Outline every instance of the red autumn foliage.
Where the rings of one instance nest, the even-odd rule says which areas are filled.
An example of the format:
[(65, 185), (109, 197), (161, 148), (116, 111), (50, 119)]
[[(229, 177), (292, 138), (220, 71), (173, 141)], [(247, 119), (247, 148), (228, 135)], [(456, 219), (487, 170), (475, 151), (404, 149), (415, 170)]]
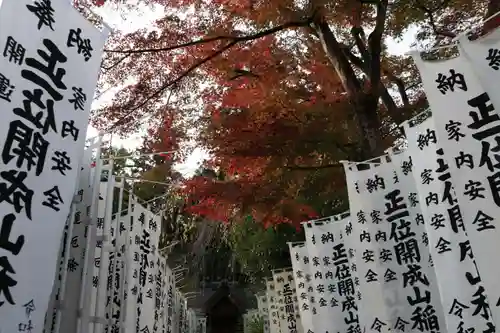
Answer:
[[(146, 4), (158, 3), (166, 9), (165, 16), (155, 22), (153, 31), (143, 30), (125, 35), (115, 34), (111, 38), (104, 61), (101, 90), (110, 87), (121, 87), (111, 104), (97, 110), (94, 125), (103, 129), (110, 129), (125, 135), (137, 130), (146, 123), (151, 127), (145, 141), (146, 149), (165, 151), (181, 149), (174, 157), (177, 162), (190, 152), (184, 148), (186, 142), (194, 142), (208, 151), (212, 158), (205, 164), (222, 176), (199, 176), (187, 181), (183, 188), (191, 212), (226, 222), (247, 214), (267, 225), (279, 223), (294, 223), (339, 209), (345, 198), (343, 169), (336, 164), (339, 159), (362, 159), (366, 151), (366, 133), (362, 132), (362, 113), (358, 106), (372, 94), (378, 94), (381, 82), (387, 94), (379, 105), (377, 96), (369, 111), (377, 114), (375, 123), (369, 124), (376, 133), (377, 149), (382, 149), (393, 140), (388, 134), (392, 124), (426, 106), (415, 69), (407, 59), (387, 55), (384, 38), (378, 44), (381, 50), (371, 49), (367, 38), (349, 29), (360, 24), (375, 26), (377, 15), (383, 11), (375, 6), (360, 6), (360, 2), (349, 0), (322, 0), (299, 2), (291, 0), (254, 1), (250, 0), (142, 0)], [(436, 35), (428, 17), (429, 8), (438, 8), (437, 0), (430, 0), (409, 6), (395, 2), (385, 17), (385, 34), (396, 37), (409, 25), (427, 20), (420, 28), (418, 37), (422, 43), (442, 43), (450, 39), (446, 36)], [(450, 8), (440, 8), (433, 11), (432, 22), (438, 25), (445, 22), (448, 29), (463, 29), (466, 24), (484, 15), (486, 8), (481, 0), (454, 1)], [(395, 83), (418, 87), (400, 93), (401, 103), (385, 89)], [(379, 64), (383, 67), (378, 75), (368, 70)], [(339, 60), (345, 60), (350, 68), (339, 70)], [(325, 41), (336, 46), (335, 50), (324, 48)], [(363, 55), (363, 47), (369, 51), (368, 60)], [(320, 22), (327, 22), (327, 27), (319, 29)], [(119, 6), (119, 0), (107, 0)], [(103, 1), (93, 0), (100, 7)], [(324, 37), (329, 31), (334, 37)], [(172, 92), (172, 99), (165, 97)]]

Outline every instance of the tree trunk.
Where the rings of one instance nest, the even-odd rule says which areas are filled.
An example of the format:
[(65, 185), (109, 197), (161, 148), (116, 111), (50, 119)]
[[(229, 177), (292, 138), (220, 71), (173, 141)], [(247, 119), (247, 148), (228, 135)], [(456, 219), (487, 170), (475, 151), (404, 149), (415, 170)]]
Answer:
[(347, 93), (355, 111), (363, 138), (362, 142), (364, 154), (366, 158), (376, 157), (382, 153), (384, 149), (381, 131), (381, 123), (377, 114), (378, 98), (373, 98), (369, 95), (363, 92), (361, 84), (356, 75), (349, 61), (345, 55), (341, 46), (336, 39), (328, 24), (322, 15), (318, 14), (313, 18), (312, 27), (318, 36), (325, 52), (328, 58), (334, 67), (339, 77), (344, 88)]
[[(486, 19), (499, 12), (500, 10), (500, 0), (489, 0), (487, 10), (487, 14), (486, 12), (485, 19)], [(499, 26), (500, 20), (500, 15), (499, 15), (485, 23), (484, 27), (483, 28), (484, 31), (490, 31)]]

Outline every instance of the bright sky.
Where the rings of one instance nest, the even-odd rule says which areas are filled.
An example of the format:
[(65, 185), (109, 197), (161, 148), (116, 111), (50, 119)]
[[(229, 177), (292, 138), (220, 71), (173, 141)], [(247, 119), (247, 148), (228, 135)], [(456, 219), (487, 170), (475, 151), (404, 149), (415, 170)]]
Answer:
[[(96, 13), (102, 16), (107, 24), (111, 26), (114, 30), (121, 30), (124, 32), (132, 32), (145, 27), (150, 26), (153, 21), (161, 17), (163, 13), (161, 6), (157, 6), (152, 10), (144, 6), (144, 11), (139, 15), (128, 15), (126, 21), (122, 18), (118, 12), (114, 11), (107, 6), (105, 6), (96, 10)], [(388, 39), (388, 44), (389, 52), (398, 55), (402, 55), (409, 51), (411, 43), (415, 40), (415, 30), (409, 30), (401, 40)], [(190, 157), (182, 164), (175, 168), (186, 176), (192, 175), (207, 155), (202, 149), (196, 149)], [(139, 147), (141, 143), (141, 137), (142, 133), (138, 133), (125, 139), (121, 139), (115, 135), (111, 137), (113, 146), (123, 147), (129, 149), (134, 149)], [(95, 137), (98, 133), (92, 126), (89, 126), (87, 137)], [(103, 97), (100, 102), (103, 102), (107, 96)]]

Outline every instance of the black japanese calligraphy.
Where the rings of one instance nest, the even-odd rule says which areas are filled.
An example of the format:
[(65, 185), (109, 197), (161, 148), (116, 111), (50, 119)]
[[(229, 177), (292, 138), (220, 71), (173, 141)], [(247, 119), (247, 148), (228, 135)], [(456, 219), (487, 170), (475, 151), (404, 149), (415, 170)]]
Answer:
[(402, 172), (405, 176), (412, 172), (413, 165), (411, 157), (410, 157), (408, 161), (403, 161), (402, 165), (401, 166), (401, 170)]
[(59, 205), (64, 204), (64, 201), (61, 196), (59, 189), (60, 188), (57, 185), (42, 193), (44, 194), (46, 198), (42, 203), (42, 205), (50, 208), (54, 210), (54, 211), (58, 211), (60, 210)]
[(469, 309), (470, 307), (463, 304), (456, 299), (454, 299), (451, 307), (448, 313), (451, 314), (452, 314), (462, 319), (463, 319), (463, 310), (465, 309)]
[(418, 148), (422, 151), (424, 147), (428, 147), (430, 143), (437, 143), (437, 140), (435, 130), (427, 129), (425, 134), (419, 134), (417, 141)]
[(467, 85), (463, 74), (457, 72), (453, 69), (449, 69), (450, 75), (446, 75), (442, 73), (438, 73), (438, 76), (435, 82), (438, 83), (437, 88), (444, 96), (448, 91), (455, 92), (455, 86), (464, 91), (467, 91)]
[(371, 282), (375, 282), (378, 281), (378, 274), (372, 270), (370, 269), (369, 268), (366, 274), (365, 273), (365, 278), (367, 283)]
[[(42, 134), (46, 134), (50, 129), (57, 133), (57, 129), (54, 110), (54, 101), (49, 99), (44, 103), (42, 100), (43, 90), (39, 89), (35, 89), (32, 91), (26, 90), (22, 91), (25, 98), (23, 101), (23, 108), (14, 108), (13, 113), (29, 121), (37, 127), (35, 128), (42, 129)], [(41, 111), (34, 113), (32, 109), (33, 105), (37, 107)], [(42, 110), (46, 111), (45, 116)]]
[[(30, 67), (46, 75), (58, 89), (66, 90), (67, 88), (63, 81), (66, 71), (64, 68), (56, 68), (57, 64), (67, 62), (67, 58), (59, 49), (56, 44), (49, 39), (44, 39), (43, 43), (49, 53), (40, 49), (37, 52), (40, 57), (46, 64), (41, 63), (39, 60), (32, 58), (26, 58), (25, 63)], [(24, 68), (21, 72), (22, 77), (32, 82), (43, 89), (52, 96), (53, 100), (58, 101), (62, 100), (63, 95), (57, 90), (46, 80), (33, 71)]]
[(479, 231), (483, 231), (489, 229), (493, 229), (497, 228), (491, 223), (494, 221), (494, 218), (488, 215), (479, 209), (478, 212), (472, 223), (472, 224), (476, 226), (476, 230)]
[(76, 121), (73, 120), (69, 121), (63, 121), (62, 124), (61, 136), (64, 138), (68, 136), (72, 137), (74, 141), (77, 141), (79, 137), (79, 133), (80, 131), (79, 129), (75, 127), (75, 122)]
[(488, 54), (486, 58), (484, 59), (488, 61), (488, 66), (495, 70), (499, 70), (500, 68), (500, 50), (498, 49), (491, 48), (488, 50)]
[(371, 178), (366, 181), (366, 188), (369, 193), (371, 193), (374, 191), (378, 191), (378, 189), (385, 189), (385, 182), (383, 178), (378, 176), (376, 174), (372, 180)]
[(465, 165), (466, 166), (470, 169), (472, 169), (474, 168), (474, 164), (473, 157), (472, 155), (468, 153), (464, 153), (463, 151), (460, 151), (458, 156), (456, 157), (455, 158), (455, 162), (458, 169)]
[(0, 172), (0, 177), (6, 182), (0, 182), (0, 203), (4, 201), (12, 205), (17, 213), (19, 213), (24, 209), (26, 215), (31, 221), (32, 215), (32, 200), (35, 193), (25, 185), (24, 180), (28, 177), (26, 172), (13, 169), (14, 170)]
[(26, 49), (20, 44), (11, 36), (8, 36), (5, 47), (4, 46), (3, 56), (9, 58), (9, 62), (12, 62), (21, 66), (23, 62), (25, 57)]
[[(8, 259), (5, 255), (0, 258), (0, 295), (9, 303), (13, 305), (15, 304), (12, 294), (10, 290), (11, 288), (17, 285), (17, 281), (10, 275), (16, 274)], [(0, 299), (0, 306), (1, 308), (4, 304), (6, 302)]]
[[(401, 196), (401, 192), (398, 188), (392, 191), (385, 195), (385, 198), (388, 202), (385, 203), (386, 210), (384, 214), (387, 216), (390, 215), (389, 217), (386, 217), (387, 221), (390, 222), (394, 221), (394, 220), (409, 216), (409, 212), (406, 210), (407, 206), (404, 202), (404, 198)], [(397, 210), (401, 212), (399, 212), (393, 215)]]
[(382, 223), (381, 212), (377, 210), (373, 210), (370, 214), (371, 219), (373, 224), (379, 224), (381, 221)]
[(26, 5), (29, 11), (33, 13), (37, 17), (39, 21), (37, 26), (39, 31), (43, 26), (49, 27), (53, 32), (54, 30), (52, 24), (55, 23), (54, 15), (55, 11), (52, 7), (51, 0), (42, 0), (38, 1), (34, 1), (34, 5)]
[(439, 321), (437, 317), (435, 309), (432, 305), (428, 305), (424, 308), (420, 307), (416, 307), (411, 318), (413, 324), (412, 329), (418, 329), (419, 331), (438, 332), (440, 331)]
[(20, 120), (16, 120), (10, 123), (6, 139), (2, 153), (2, 159), (5, 165), (7, 165), (17, 156), (16, 165), (18, 168), (22, 168), (26, 163), (26, 170), (31, 171), (32, 167), (35, 167), (35, 175), (40, 175), (43, 169), (49, 144), (42, 136), (40, 133), (34, 131)]
[(430, 225), (433, 226), (434, 230), (437, 230), (441, 228), (445, 228), (445, 219), (443, 215), (443, 214), (436, 213), (431, 217), (431, 221)]
[(374, 258), (375, 256), (374, 251), (368, 249), (363, 252), (362, 259), (363, 259), (365, 263), (371, 262), (375, 262)]
[(421, 259), (419, 250), (418, 243), (415, 238), (411, 238), (405, 241), (401, 241), (394, 246), (396, 257), (398, 264), (402, 265), (403, 263), (406, 264), (417, 262), (420, 262)]
[(85, 61), (88, 61), (92, 56), (92, 52), (93, 50), (90, 39), (81, 37), (82, 30), (79, 28), (75, 29), (70, 29), (67, 40), (67, 47), (77, 47), (77, 53), (83, 55)]
[(461, 130), (462, 123), (457, 121), (450, 120), (445, 126), (445, 129), (447, 133), (447, 136), (448, 140), (455, 140), (453, 141), (459, 142), (461, 138), (465, 137), (465, 134), (462, 133)]
[(387, 326), (387, 324), (381, 321), (377, 318), (376, 317), (373, 323), (370, 328), (375, 331), (380, 332), (382, 331), (382, 327)]
[(72, 170), (72, 167), (70, 166), (71, 160), (66, 151), (55, 151), (52, 160), (55, 164), (51, 167), (51, 170), (55, 170), (59, 171), (62, 175), (66, 176), (66, 171), (68, 170)]
[(440, 254), (445, 253), (443, 252), (448, 252), (452, 251), (451, 246), (450, 248), (451, 243), (447, 240), (442, 237), (440, 237), (435, 247), (437, 249), (437, 253)]
[(424, 169), (421, 174), (422, 184), (430, 184), (434, 179), (432, 176), (432, 170), (430, 169)]
[(356, 215), (357, 215), (358, 223), (363, 224), (365, 224), (367, 220), (366, 219), (365, 213), (364, 212), (360, 210)]
[(20, 252), (25, 242), (25, 238), (24, 235), (20, 235), (16, 238), (14, 242), (10, 241), (11, 237), (12, 228), (17, 217), (13, 214), (8, 214), (3, 217), (2, 222), (0, 229), (0, 248), (6, 250), (10, 252), (14, 255), (18, 255)]
[(11, 102), (11, 96), (14, 91), (15, 87), (15, 86), (11, 84), (10, 79), (5, 76), (1, 73), (0, 74), (0, 99), (2, 99), (8, 102)]
[(396, 281), (397, 280), (397, 276), (396, 272), (393, 271), (388, 268), (384, 274), (384, 282), (388, 283), (392, 281)]
[[(495, 123), (500, 121), (500, 116), (496, 113), (494, 113), (495, 109), (492, 103), (491, 103), (489, 95), (487, 93), (483, 93), (469, 100), (468, 103), (470, 106), (476, 108), (478, 112), (474, 111), (470, 111), (469, 114), (472, 119), (472, 123), (470, 123), (467, 127), (474, 130), (479, 130), (485, 126)], [(471, 136), (475, 139), (481, 141), (489, 137), (500, 133), (500, 124), (496, 125), (481, 131), (476, 132)]]
[(70, 98), (68, 101), (73, 104), (75, 110), (82, 110), (83, 112), (85, 105), (86, 100), (87, 102), (87, 97), (82, 88), (78, 88), (74, 87), (72, 89), (74, 93), (73, 94), (73, 98)]

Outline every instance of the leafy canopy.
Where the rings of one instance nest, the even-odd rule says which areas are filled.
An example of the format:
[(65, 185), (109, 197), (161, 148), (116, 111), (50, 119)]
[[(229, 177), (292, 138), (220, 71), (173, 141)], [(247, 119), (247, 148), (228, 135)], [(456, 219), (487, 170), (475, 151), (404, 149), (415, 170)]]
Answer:
[[(94, 123), (97, 127), (126, 135), (148, 125), (149, 131), (144, 144), (145, 149), (166, 151), (177, 150), (171, 162), (183, 161), (193, 147), (203, 147), (212, 156), (206, 167), (213, 170), (185, 182), (183, 190), (188, 211), (216, 220), (231, 221), (249, 215), (254, 219), (267, 225), (298, 222), (311, 217), (337, 212), (346, 208), (343, 172), (337, 161), (344, 159), (362, 160), (380, 153), (398, 136), (393, 124), (406, 119), (427, 105), (415, 67), (408, 58), (387, 54), (387, 38), (400, 38), (409, 27), (416, 29), (416, 44), (426, 46), (447, 43), (454, 35), (499, 9), (498, 0), (441, 0), (373, 1), (373, 5), (351, 0), (205, 0), (141, 0), (136, 4), (145, 4), (163, 11), (163, 16), (155, 22), (152, 30), (143, 29), (129, 34), (115, 33), (108, 44), (102, 69), (100, 88), (120, 87), (111, 103), (95, 111)], [(140, 8), (117, 0), (109, 0), (105, 3), (126, 12)], [(78, 1), (83, 10), (88, 3)]]

